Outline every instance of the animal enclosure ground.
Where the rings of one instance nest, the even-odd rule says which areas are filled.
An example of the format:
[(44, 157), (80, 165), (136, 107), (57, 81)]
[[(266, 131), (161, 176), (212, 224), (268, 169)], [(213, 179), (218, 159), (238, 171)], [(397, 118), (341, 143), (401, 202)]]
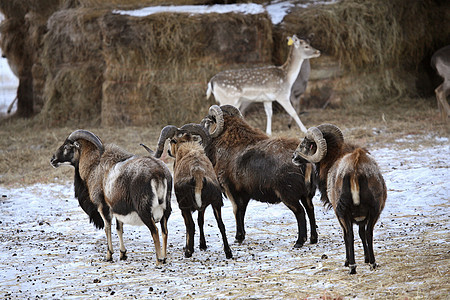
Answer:
[[(439, 122), (438, 111), (417, 102), (384, 108), (363, 107), (332, 110), (313, 110), (301, 117), (307, 127), (326, 122), (334, 123), (342, 129), (346, 138), (367, 146), (380, 166), (388, 188), (388, 197), (385, 209), (375, 228), (374, 249), (379, 268), (373, 271), (363, 263), (363, 249), (355, 230), (355, 255), (358, 275), (347, 275), (348, 268), (344, 267), (345, 251), (341, 230), (333, 213), (323, 208), (317, 195), (314, 200), (320, 242), (313, 245), (307, 243), (300, 249), (293, 249), (297, 234), (295, 216), (283, 205), (268, 205), (251, 200), (246, 217), (247, 238), (242, 245), (234, 243), (235, 225), (230, 201), (224, 200), (223, 216), (234, 259), (225, 259), (219, 232), (210, 207), (205, 216), (205, 233), (209, 248), (205, 251), (198, 250), (198, 228), (196, 232), (195, 251), (191, 259), (184, 258), (185, 228), (181, 214), (173, 197), (173, 210), (169, 223), (168, 263), (160, 268), (155, 267), (155, 253), (149, 231), (143, 227), (124, 226), (124, 236), (129, 255), (127, 261), (118, 261), (118, 237), (113, 233), (114, 263), (105, 262), (106, 240), (104, 232), (93, 227), (73, 196), (73, 169), (51, 169), (48, 159), (74, 128), (41, 128), (24, 121), (3, 122), (0, 126), (0, 246), (0, 297), (7, 299), (44, 298), (48, 299), (108, 297), (112, 299), (134, 298), (177, 299), (181, 298), (226, 299), (304, 298), (315, 299), (352, 298), (419, 298), (446, 299), (450, 291), (450, 188), (448, 184), (450, 159), (449, 127)], [(113, 142), (133, 152), (144, 154), (138, 143), (143, 142), (154, 147), (160, 128), (135, 128), (85, 128), (98, 134), (105, 143)], [(274, 135), (303, 136), (297, 128), (285, 129), (288, 118), (282, 113), (274, 116)], [(265, 130), (264, 116), (248, 116), (252, 123)]]

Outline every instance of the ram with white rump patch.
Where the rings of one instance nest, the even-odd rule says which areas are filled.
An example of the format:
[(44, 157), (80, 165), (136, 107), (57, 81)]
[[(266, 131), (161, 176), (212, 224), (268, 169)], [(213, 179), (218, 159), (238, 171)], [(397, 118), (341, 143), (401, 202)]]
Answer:
[(356, 267), (354, 253), (354, 245), (353, 224), (356, 223), (359, 227), (359, 233), (364, 249), (365, 262), (370, 264), (372, 268), (376, 268), (373, 246), (373, 229), (385, 205), (387, 194), (387, 190), (383, 177), (375, 160), (366, 150), (357, 146), (344, 142), (343, 134), (339, 128), (330, 124), (323, 124), (317, 127), (310, 128), (305, 137), (294, 152), (293, 161), (296, 165), (308, 162), (315, 163), (319, 174), (319, 189), (321, 193), (321, 199), (324, 204), (332, 206), (343, 230), (346, 250), (346, 257), (345, 266), (350, 267), (350, 274), (356, 274)]
[(270, 135), (272, 131), (271, 126), (272, 112), (272, 102), (277, 101), (296, 122), (302, 131), (306, 133), (306, 128), (301, 121), (290, 101), (292, 87), (297, 78), (304, 60), (320, 56), (320, 51), (313, 48), (305, 41), (294, 36), (289, 38), (288, 44), (293, 46), (292, 50), (285, 63), (281, 66), (272, 66), (247, 69), (229, 70), (221, 72), (212, 77), (208, 84), (207, 93), (207, 98), (214, 93), (215, 100), (221, 105), (232, 105), (241, 110), (243, 102), (263, 102), (267, 118), (266, 134)]
[[(138, 156), (131, 154), (112, 144), (104, 145), (97, 136), (87, 130), (76, 130), (70, 134), (63, 144), (56, 152), (51, 160), (51, 165), (56, 168), (62, 165), (69, 165), (74, 166), (75, 170), (74, 184), (75, 188), (75, 196), (78, 200), (81, 207), (89, 216), (91, 221), (98, 229), (105, 228), (107, 240), (107, 250), (106, 261), (112, 261), (113, 251), (111, 233), (111, 226), (112, 218), (116, 217), (116, 226), (120, 244), (120, 259), (124, 261), (127, 257), (123, 239), (123, 224), (146, 225), (150, 230), (154, 243), (158, 265), (165, 262), (167, 253), (167, 222), (171, 212), (170, 202), (172, 191), (172, 177), (169, 170), (162, 161), (150, 156)], [(162, 236), (162, 251), (160, 242), (158, 229), (155, 225), (159, 222), (161, 226)]]

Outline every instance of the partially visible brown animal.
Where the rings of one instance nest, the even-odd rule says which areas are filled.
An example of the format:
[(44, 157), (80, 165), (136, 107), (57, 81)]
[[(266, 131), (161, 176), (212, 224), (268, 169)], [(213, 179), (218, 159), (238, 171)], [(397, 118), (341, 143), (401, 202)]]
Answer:
[(293, 162), (297, 164), (308, 162), (315, 163), (319, 174), (319, 189), (324, 203), (332, 206), (343, 230), (346, 249), (346, 257), (345, 266), (349, 266), (351, 275), (356, 273), (356, 267), (354, 253), (354, 245), (353, 224), (356, 223), (359, 227), (359, 234), (364, 248), (365, 262), (370, 264), (372, 268), (376, 268), (373, 246), (373, 229), (385, 205), (387, 194), (385, 182), (377, 164), (372, 156), (363, 148), (344, 142), (343, 134), (339, 128), (330, 124), (324, 124), (317, 127), (309, 128), (307, 134), (294, 153)]
[(447, 101), (447, 97), (450, 93), (450, 44), (436, 51), (433, 55), (431, 59), (431, 65), (444, 80), (444, 82), (438, 86), (435, 90), (437, 101), (438, 107), (441, 114), (441, 118), (443, 122), (447, 122), (447, 120), (450, 115), (450, 106)]

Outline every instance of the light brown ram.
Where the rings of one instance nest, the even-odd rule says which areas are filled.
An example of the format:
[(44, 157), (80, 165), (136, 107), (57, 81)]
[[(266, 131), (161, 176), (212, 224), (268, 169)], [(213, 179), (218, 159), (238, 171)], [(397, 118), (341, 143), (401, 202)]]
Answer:
[(222, 238), (224, 251), (227, 258), (232, 258), (232, 253), (227, 240), (225, 226), (222, 220), (221, 213), (221, 208), (223, 204), (221, 189), (213, 168), (212, 164), (206, 156), (203, 147), (200, 143), (207, 143), (210, 138), (204, 128), (197, 124), (187, 124), (181, 128), (171, 125), (165, 126), (162, 130), (158, 142), (158, 148), (155, 156), (160, 157), (163, 151), (166, 140), (170, 140), (170, 148), (168, 152), (170, 156), (175, 158), (174, 165), (174, 188), (178, 204), (185, 222), (186, 228), (186, 238), (185, 257), (191, 257), (194, 250), (194, 241), (195, 225), (192, 216), (192, 212), (198, 211), (198, 224), (200, 232), (200, 249), (205, 250), (207, 247), (204, 232), (204, 216), (206, 207), (211, 204)]

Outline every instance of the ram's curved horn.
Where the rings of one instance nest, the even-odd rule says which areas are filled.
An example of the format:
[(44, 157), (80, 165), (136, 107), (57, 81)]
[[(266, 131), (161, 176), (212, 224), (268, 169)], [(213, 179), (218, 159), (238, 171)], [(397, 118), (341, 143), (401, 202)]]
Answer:
[(325, 123), (318, 126), (316, 127), (324, 134), (322, 135), (329, 134), (330, 134), (334, 136), (334, 140), (339, 146), (343, 144), (344, 140), (344, 137), (342, 131), (336, 126), (332, 124)]
[(104, 147), (102, 142), (101, 141), (96, 135), (89, 131), (80, 129), (73, 132), (69, 135), (67, 139), (71, 141), (75, 141), (79, 139), (83, 139), (90, 142), (95, 145), (98, 149), (100, 153), (100, 155), (102, 155), (104, 151)]
[(221, 107), (220, 105), (221, 110), (225, 113), (229, 114), (231, 116), (237, 116), (241, 118), (243, 118), (243, 117), (239, 109), (234, 106), (230, 105), (222, 105)]
[(192, 134), (198, 135), (200, 136), (202, 140), (202, 144), (204, 147), (210, 143), (211, 139), (210, 135), (207, 131), (202, 125), (193, 123), (189, 123), (182, 126), (182, 127), (178, 130), (182, 132), (184, 131), (188, 132)]
[(176, 126), (172, 125), (166, 125), (161, 131), (158, 141), (157, 146), (157, 150), (155, 154), (156, 159), (161, 157), (164, 150), (165, 141), (168, 139), (173, 137), (176, 133), (178, 129)]
[(306, 134), (305, 139), (312, 141), (316, 144), (316, 150), (314, 153), (310, 153), (311, 149), (301, 148), (302, 142), (299, 146), (294, 153), (312, 163), (317, 163), (321, 161), (325, 156), (327, 152), (327, 143), (323, 136), (322, 132), (316, 127), (312, 127), (308, 129)]
[(224, 125), (223, 111), (222, 110), (218, 105), (212, 105), (209, 110), (209, 116), (211, 116), (215, 118), (216, 126), (214, 130), (210, 135), (213, 138), (217, 137), (218, 135), (222, 133)]

